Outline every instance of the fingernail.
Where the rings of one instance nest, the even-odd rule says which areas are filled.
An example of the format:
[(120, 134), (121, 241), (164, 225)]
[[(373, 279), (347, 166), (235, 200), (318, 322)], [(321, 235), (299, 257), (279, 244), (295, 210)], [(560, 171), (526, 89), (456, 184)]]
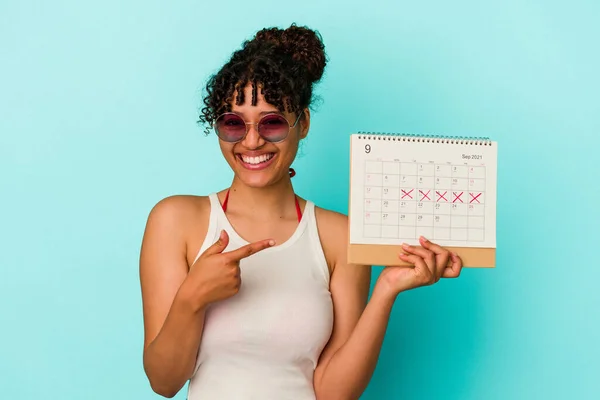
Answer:
[(220, 237), (222, 239), (224, 239), (225, 234), (225, 230), (221, 230), (219, 238)]
[(423, 236), (420, 237), (423, 241), (428, 242), (429, 242), (429, 240)]
[(274, 246), (275, 245), (275, 241), (273, 240), (271, 240), (267, 243), (271, 246)]
[(402, 247), (403, 249), (408, 250), (410, 247), (408, 244), (404, 243), (403, 242)]

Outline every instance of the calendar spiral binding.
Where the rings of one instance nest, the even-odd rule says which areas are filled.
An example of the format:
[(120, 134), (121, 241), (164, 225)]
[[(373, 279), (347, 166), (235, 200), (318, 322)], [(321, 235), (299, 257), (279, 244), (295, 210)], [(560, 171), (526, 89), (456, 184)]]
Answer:
[(485, 146), (491, 146), (493, 141), (488, 137), (456, 136), (432, 135), (414, 134), (379, 132), (370, 132), (358, 131), (358, 139), (398, 141), (409, 142), (439, 143), (446, 144), (463, 144)]

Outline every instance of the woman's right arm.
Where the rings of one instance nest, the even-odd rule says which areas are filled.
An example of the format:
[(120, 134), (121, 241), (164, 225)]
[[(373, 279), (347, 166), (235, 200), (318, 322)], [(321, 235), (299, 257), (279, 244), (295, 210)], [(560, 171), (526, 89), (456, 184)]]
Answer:
[(187, 248), (185, 233), (185, 224), (197, 219), (191, 215), (194, 211), (189, 199), (182, 197), (170, 197), (158, 203), (150, 213), (143, 239), (140, 257), (140, 276), (143, 304), (144, 328), (144, 351), (143, 364), (152, 389), (158, 394), (167, 397), (174, 397), (191, 376), (194, 370), (204, 323), (204, 307), (195, 294), (185, 282), (188, 275)]
[(272, 240), (268, 239), (248, 244), (232, 251), (224, 252), (229, 242), (229, 235), (223, 230), (218, 240), (204, 251), (192, 266), (188, 268), (186, 232), (190, 232), (194, 229), (201, 229), (193, 202), (189, 198), (178, 196), (160, 201), (150, 213), (142, 245), (140, 260), (140, 275), (144, 314), (144, 368), (154, 392), (166, 397), (174, 397), (194, 372), (204, 324), (205, 308), (209, 304), (226, 299), (238, 293), (241, 283), (239, 261), (275, 244)]

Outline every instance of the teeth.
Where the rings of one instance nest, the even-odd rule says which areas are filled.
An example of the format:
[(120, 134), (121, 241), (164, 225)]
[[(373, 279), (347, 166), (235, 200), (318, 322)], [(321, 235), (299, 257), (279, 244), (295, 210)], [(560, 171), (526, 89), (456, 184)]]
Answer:
[(246, 163), (255, 165), (264, 162), (268, 161), (274, 155), (271, 153), (267, 154), (265, 154), (258, 156), (254, 157), (250, 157), (243, 155), (241, 155), (242, 160)]

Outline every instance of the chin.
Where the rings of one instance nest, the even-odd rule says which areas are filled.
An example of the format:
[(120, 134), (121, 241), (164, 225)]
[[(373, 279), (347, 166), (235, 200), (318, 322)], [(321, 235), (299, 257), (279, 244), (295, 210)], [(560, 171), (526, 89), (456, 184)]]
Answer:
[(271, 173), (267, 173), (267, 171), (254, 171), (242, 170), (237, 173), (238, 179), (248, 186), (254, 188), (263, 188), (269, 186), (278, 180), (276, 175), (271, 170)]

